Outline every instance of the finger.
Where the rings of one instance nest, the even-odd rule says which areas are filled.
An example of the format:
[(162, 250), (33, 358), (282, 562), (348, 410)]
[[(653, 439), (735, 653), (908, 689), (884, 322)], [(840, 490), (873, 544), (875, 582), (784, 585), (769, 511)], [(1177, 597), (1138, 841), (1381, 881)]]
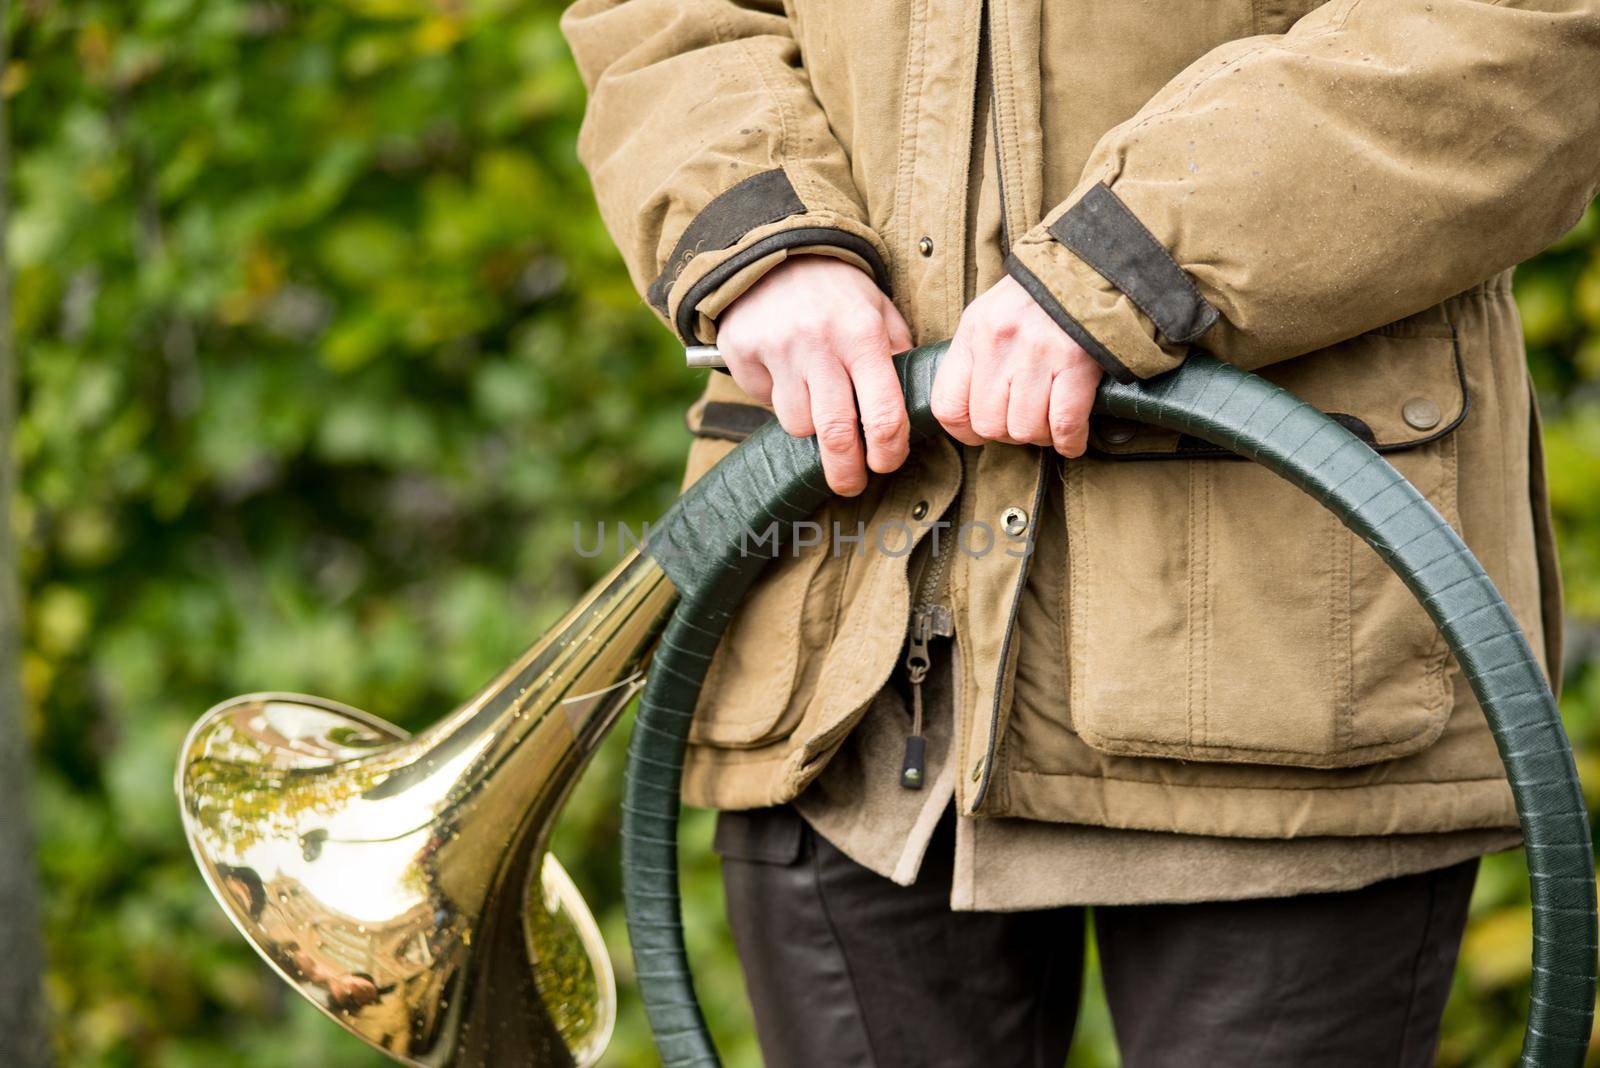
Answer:
[(892, 352), (897, 354), (909, 350), (914, 344), (912, 333), (904, 318), (887, 296), (882, 298), (883, 320), (890, 342)]
[(1060, 454), (1070, 459), (1080, 456), (1086, 451), (1090, 411), (1094, 400), (1094, 391), (1098, 376), (1086, 376), (1069, 369), (1056, 374), (1051, 384), (1049, 406), (1049, 426), (1051, 443)]
[(853, 384), (855, 401), (866, 446), (866, 461), (872, 472), (885, 473), (898, 469), (909, 453), (909, 426), (903, 394), (895, 368), (887, 334), (880, 333), (870, 349), (862, 349), (845, 361)]
[(1032, 362), (1012, 376), (1006, 420), (1007, 434), (1014, 442), (1048, 446), (1052, 444), (1049, 416), (1054, 375), (1043, 364)]
[(978, 445), (982, 440), (971, 427), (969, 401), (972, 372), (972, 360), (967, 338), (969, 332), (959, 326), (935, 374), (930, 404), (933, 415), (950, 436), (963, 444)]
[(1011, 386), (1010, 376), (1002, 361), (999, 348), (1002, 343), (991, 335), (979, 340), (975, 347), (973, 363), (974, 367), (969, 399), (972, 429), (982, 440), (1004, 442), (1008, 440), (1008, 415)]
[(776, 379), (772, 392), (771, 403), (780, 424), (787, 433), (795, 437), (810, 437), (815, 431), (811, 413), (812, 409), (810, 394), (805, 380), (796, 373), (783, 373)]
[(902, 390), (891, 359), (886, 355), (882, 360), (861, 362), (851, 367), (851, 371), (866, 449), (867, 464), (873, 472), (884, 473), (898, 469), (909, 455), (909, 424)]
[(774, 380), (759, 351), (745, 347), (737, 342), (726, 342), (719, 336), (718, 348), (734, 381), (746, 394), (759, 403), (767, 404), (772, 402)]
[(843, 496), (853, 496), (866, 487), (866, 471), (851, 381), (842, 364), (835, 361), (820, 361), (812, 365), (807, 383), (811, 399), (811, 417), (818, 443), (825, 477), (834, 492)]

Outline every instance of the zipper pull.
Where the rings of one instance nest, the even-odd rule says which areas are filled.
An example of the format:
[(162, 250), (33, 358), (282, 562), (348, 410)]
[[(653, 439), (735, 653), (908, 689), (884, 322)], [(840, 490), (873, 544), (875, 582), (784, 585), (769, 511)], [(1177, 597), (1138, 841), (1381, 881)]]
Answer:
[(925, 739), (923, 735), (923, 699), (922, 686), (930, 668), (929, 641), (935, 630), (935, 608), (917, 608), (912, 617), (904, 666), (912, 690), (913, 718), (912, 729), (906, 740), (906, 747), (900, 775), (900, 785), (905, 789), (919, 790), (923, 787), (925, 776)]

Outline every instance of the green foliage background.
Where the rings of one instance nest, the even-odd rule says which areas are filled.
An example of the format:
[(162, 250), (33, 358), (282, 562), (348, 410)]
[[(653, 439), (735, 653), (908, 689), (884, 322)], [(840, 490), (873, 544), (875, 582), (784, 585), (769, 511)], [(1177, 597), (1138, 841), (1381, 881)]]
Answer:
[[(598, 221), (573, 147), (584, 98), (546, 0), (20, 0), (12, 4), (16, 58), (0, 80), (14, 117), (16, 207), (10, 234), (23, 379), (21, 537), (29, 608), (24, 676), (38, 758), (36, 797), (51, 965), (48, 987), (61, 1063), (68, 1066), (371, 1065), (376, 1058), (284, 992), (226, 925), (187, 859), (171, 791), (172, 761), (188, 724), (219, 697), (269, 687), (326, 693), (416, 728), (477, 687), (590, 584), (599, 565), (571, 552), (573, 523), (600, 516), (642, 523), (672, 498), (687, 440), (680, 413), (697, 388), (668, 336), (641, 307)], [(1564, 706), (1573, 736), (1594, 754), (1600, 723), (1600, 228), (1595, 214), (1519, 276), (1518, 291), (1548, 422), (1550, 463), (1568, 585), (1573, 654)], [(1520, 857), (1487, 863), (1449, 1010), (1441, 1064), (1489, 1066), (1513, 1063), (1531, 938)], [(630, 980), (615, 870), (620, 732), (571, 802), (557, 848), (595, 906), (617, 955), (626, 1004), (608, 1064), (654, 1063)], [(757, 1064), (703, 814), (688, 820), (687, 916), (704, 996), (731, 1064)], [(1074, 1066), (1115, 1064), (1106, 1012), (1091, 989)], [(1600, 762), (1585, 756), (1588, 783), (1600, 788)]]

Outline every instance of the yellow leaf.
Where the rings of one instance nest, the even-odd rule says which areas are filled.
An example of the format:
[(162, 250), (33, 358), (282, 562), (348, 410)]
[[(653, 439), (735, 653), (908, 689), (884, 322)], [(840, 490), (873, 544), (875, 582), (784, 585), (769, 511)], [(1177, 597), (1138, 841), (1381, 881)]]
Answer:
[(415, 31), (415, 43), (419, 52), (426, 54), (436, 54), (446, 51), (455, 45), (463, 36), (464, 27), (461, 19), (447, 16), (437, 16), (427, 20)]
[(1526, 981), (1531, 974), (1532, 930), (1531, 914), (1526, 905), (1519, 904), (1497, 910), (1472, 923), (1466, 932), (1461, 951), (1460, 966), (1474, 987), (1483, 990), (1507, 987)]
[(79, 589), (62, 585), (54, 585), (47, 588), (37, 596), (32, 606), (33, 621), (39, 646), (45, 653), (63, 656), (75, 651), (81, 644), (88, 631), (92, 615), (92, 607), (88, 596)]
[(0, 75), (0, 96), (10, 99), (23, 90), (27, 85), (30, 79), (30, 68), (28, 62), (21, 60), (11, 60)]

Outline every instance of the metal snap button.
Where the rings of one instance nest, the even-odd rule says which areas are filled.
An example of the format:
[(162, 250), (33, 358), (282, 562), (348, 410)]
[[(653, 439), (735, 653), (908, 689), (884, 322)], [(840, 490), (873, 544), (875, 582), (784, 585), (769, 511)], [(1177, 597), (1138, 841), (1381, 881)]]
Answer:
[(1002, 528), (1008, 536), (1015, 537), (1020, 536), (1028, 527), (1028, 515), (1023, 509), (1016, 507), (1009, 507), (1001, 515)]
[(1430, 430), (1437, 426), (1442, 418), (1441, 409), (1435, 401), (1422, 397), (1408, 399), (1402, 406), (1402, 415), (1406, 423), (1416, 430)]
[(929, 504), (927, 500), (918, 500), (911, 510), (911, 517), (916, 520), (921, 520), (928, 514)]
[(934, 250), (934, 244), (931, 237), (923, 236), (918, 242), (917, 247), (920, 254), (924, 257), (931, 257)]
[(1131, 421), (1119, 419), (1107, 419), (1101, 425), (1101, 436), (1108, 444), (1117, 445), (1124, 445), (1133, 439), (1136, 433), (1135, 424)]

